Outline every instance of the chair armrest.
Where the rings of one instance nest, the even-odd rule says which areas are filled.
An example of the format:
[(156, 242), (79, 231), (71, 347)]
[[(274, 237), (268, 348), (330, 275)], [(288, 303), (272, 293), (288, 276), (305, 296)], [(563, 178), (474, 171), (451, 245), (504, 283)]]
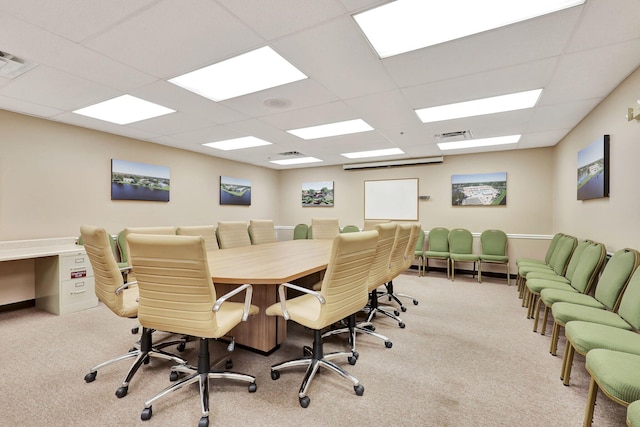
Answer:
[(252, 294), (252, 285), (248, 284), (244, 284), (220, 297), (216, 301), (212, 309), (213, 313), (219, 311), (223, 303), (227, 301), (231, 297), (245, 290), (246, 290), (243, 313), (242, 321), (246, 321), (248, 318), (251, 304)]
[(128, 282), (117, 288), (115, 292), (116, 294), (117, 295), (118, 295), (125, 289), (132, 285), (137, 284), (137, 281), (131, 281), (133, 282)]
[(325, 304), (326, 300), (320, 293), (310, 289), (302, 287), (289, 283), (284, 283), (279, 286), (279, 297), (284, 319), (288, 321), (290, 317), (286, 308), (286, 296), (285, 292), (286, 288), (290, 288), (299, 291), (303, 293), (312, 295), (317, 298), (320, 304)]

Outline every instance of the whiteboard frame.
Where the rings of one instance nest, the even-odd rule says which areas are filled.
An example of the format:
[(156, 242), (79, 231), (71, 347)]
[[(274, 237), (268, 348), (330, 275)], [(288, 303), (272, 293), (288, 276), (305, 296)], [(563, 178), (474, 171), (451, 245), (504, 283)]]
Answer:
[(419, 215), (419, 207), (418, 203), (419, 197), (419, 178), (400, 178), (402, 179), (380, 180), (370, 180), (364, 181), (364, 220), (383, 220), (418, 221)]

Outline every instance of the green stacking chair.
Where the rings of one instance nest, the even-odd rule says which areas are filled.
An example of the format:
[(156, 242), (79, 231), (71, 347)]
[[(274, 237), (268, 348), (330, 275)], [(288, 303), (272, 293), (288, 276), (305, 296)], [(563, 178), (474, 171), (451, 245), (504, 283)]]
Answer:
[(414, 259), (417, 258), (418, 260), (418, 275), (419, 277), (423, 275), (424, 267), (424, 253), (425, 233), (423, 229), (420, 229), (418, 237), (416, 241), (414, 252)]
[(300, 223), (302, 224), (297, 224), (294, 228), (293, 239), (296, 240), (302, 239), (306, 239), (308, 238), (309, 228), (307, 224)]
[(556, 233), (553, 237), (547, 250), (544, 260), (535, 259), (531, 258), (520, 258), (516, 259), (516, 264), (518, 267), (522, 265), (538, 265), (545, 264), (549, 265), (551, 256), (556, 246), (558, 241), (563, 234), (564, 233)]
[(357, 226), (353, 225), (346, 225), (348, 226), (344, 226), (341, 230), (341, 233), (355, 232), (359, 232), (360, 230)]
[(447, 278), (450, 278), (449, 243), (448, 239), (449, 233), (449, 229), (442, 227), (435, 227), (430, 230), (428, 234), (428, 249), (423, 252), (423, 260), (424, 265), (423, 268), (428, 274), (429, 270), (429, 259), (434, 259), (443, 260), (446, 262), (447, 272)]
[(450, 274), (450, 278), (453, 282), (455, 279), (455, 262), (466, 262), (473, 263), (473, 276), (475, 279), (476, 268), (476, 264), (479, 260), (479, 255), (473, 253), (473, 236), (469, 230), (461, 228), (451, 229), (449, 233), (449, 258), (451, 263)]
[[(605, 266), (597, 282), (594, 295), (584, 294), (555, 289), (543, 289), (540, 294), (540, 299), (545, 305), (545, 315), (543, 319), (541, 333), (544, 335), (548, 312), (556, 313), (554, 320), (550, 349), (550, 354), (556, 354), (560, 328), (563, 328), (568, 320), (578, 320), (569, 316), (577, 308), (577, 313), (581, 313), (580, 306), (585, 306), (612, 311), (617, 309), (624, 289), (627, 285), (631, 276), (640, 262), (640, 253), (634, 249), (626, 248), (615, 252)], [(569, 308), (569, 313), (563, 314)]]
[(606, 396), (617, 403), (627, 406), (627, 426), (640, 426), (640, 356), (606, 349), (596, 349), (589, 352), (586, 357), (586, 368), (591, 376), (583, 425), (588, 426), (592, 425), (596, 399), (599, 390)]
[(577, 246), (577, 239), (572, 236), (562, 234), (552, 240), (551, 246), (553, 249), (549, 256), (549, 261), (544, 263), (536, 263), (534, 264), (521, 262), (518, 266), (517, 284), (520, 297), (524, 297), (524, 284), (526, 281), (526, 276), (529, 272), (534, 271), (541, 272), (556, 273), (554, 266), (562, 266), (562, 262), (567, 262), (572, 252), (570, 242)]
[(492, 263), (505, 264), (506, 266), (507, 278), (507, 284), (510, 285), (510, 273), (509, 258), (507, 253), (508, 239), (506, 233), (501, 230), (494, 229), (483, 231), (480, 236), (481, 246), (481, 253), (479, 258), (478, 271), (478, 281), (482, 283), (482, 267), (483, 263)]

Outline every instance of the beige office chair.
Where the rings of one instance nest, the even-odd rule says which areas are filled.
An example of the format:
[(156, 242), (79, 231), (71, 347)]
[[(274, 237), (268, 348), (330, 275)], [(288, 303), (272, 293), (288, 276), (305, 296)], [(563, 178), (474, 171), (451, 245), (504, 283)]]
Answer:
[(176, 228), (172, 226), (156, 226), (154, 227), (127, 227), (121, 232), (122, 236), (119, 236), (119, 245), (122, 240), (122, 246), (121, 251), (124, 249), (124, 253), (121, 252), (121, 255), (126, 259), (129, 266), (131, 266), (129, 254), (129, 249), (127, 241), (127, 236), (132, 233), (141, 234), (176, 235)]
[(251, 242), (247, 228), (246, 222), (242, 221), (219, 221), (216, 232), (220, 249), (228, 249), (237, 247), (250, 246)]
[[(376, 225), (375, 229), (378, 233), (378, 238), (376, 246), (376, 254), (370, 268), (367, 280), (368, 291), (370, 294), (370, 301), (366, 309), (369, 312), (377, 309), (377, 293), (374, 298), (372, 296), (380, 286), (384, 285), (389, 274), (389, 261), (391, 252), (396, 236), (397, 224), (389, 222)], [(369, 321), (364, 321), (355, 324), (329, 330), (323, 334), (323, 338), (339, 334), (346, 333), (350, 333), (350, 343), (352, 354), (348, 359), (350, 364), (355, 364), (359, 356), (358, 352), (355, 350), (356, 336), (354, 333), (364, 333), (378, 338), (383, 340), (386, 348), (391, 348), (393, 344), (388, 337), (375, 332), (375, 326)]]
[[(122, 317), (135, 318), (138, 314), (138, 288), (135, 282), (124, 283), (123, 277), (112, 252), (111, 239), (105, 229), (83, 224), (80, 230), (87, 255), (94, 271), (95, 291), (98, 299), (116, 315)], [(174, 363), (183, 364), (187, 362), (181, 358), (160, 350), (171, 345), (178, 345), (179, 351), (184, 349), (184, 341), (165, 342), (158, 345), (152, 345), (152, 329), (144, 328), (140, 340), (129, 352), (123, 355), (91, 367), (88, 374), (83, 378), (89, 383), (95, 380), (99, 369), (119, 361), (129, 359), (136, 359), (129, 369), (122, 384), (116, 391), (116, 397), (121, 398), (127, 395), (129, 383), (142, 364), (148, 361), (150, 357), (173, 361)]]
[(375, 230), (377, 225), (380, 224), (384, 223), (388, 223), (391, 221), (389, 220), (366, 220), (365, 219), (364, 224), (362, 231), (366, 231)]
[[(410, 236), (404, 256), (404, 262), (399, 272), (394, 276), (396, 277), (401, 273), (406, 272), (412, 265), (415, 258), (415, 252), (417, 247), (417, 243), (421, 236), (425, 237), (420, 223), (413, 223)], [(385, 285), (387, 288), (387, 295), (398, 303), (402, 312), (406, 312), (407, 309), (400, 299), (401, 298), (406, 298), (411, 299), (414, 305), (418, 305), (418, 301), (415, 297), (405, 294), (395, 292), (392, 279)]]
[[(323, 350), (322, 329), (346, 318), (353, 317), (367, 304), (367, 279), (370, 267), (375, 255), (378, 233), (374, 231), (340, 234), (334, 238), (331, 253), (325, 275), (319, 292), (288, 283), (279, 286), (279, 302), (267, 308), (266, 314), (272, 316), (280, 316), (287, 320), (291, 320), (313, 330), (314, 338), (311, 354), (300, 359), (283, 362), (271, 366), (271, 377), (275, 380), (280, 377), (280, 370), (296, 366), (308, 366), (298, 395), (300, 405), (305, 408), (310, 404), (307, 390), (318, 369), (324, 367), (352, 381), (356, 394), (360, 396), (364, 393), (364, 388), (357, 379), (331, 361), (331, 359), (352, 355), (352, 352), (338, 352), (325, 354)], [(286, 293), (288, 288), (300, 291), (303, 295), (287, 300)]]
[(272, 220), (250, 220), (248, 231), (250, 238), (252, 244), (255, 245), (267, 243), (272, 243), (277, 242), (277, 238), (274, 223)]
[(176, 234), (181, 235), (202, 236), (205, 241), (205, 245), (207, 252), (212, 251), (219, 250), (219, 248), (216, 236), (216, 227), (213, 225), (203, 225), (201, 226), (180, 226), (176, 228)]
[(312, 223), (310, 229), (310, 235), (312, 239), (319, 239), (332, 240), (336, 235), (340, 234), (339, 222), (337, 218), (312, 218)]
[[(211, 369), (209, 346), (209, 340), (223, 337), (234, 327), (258, 312), (258, 307), (251, 305), (252, 285), (242, 285), (225, 295), (218, 297), (209, 271), (204, 237), (198, 236), (169, 236), (132, 234), (128, 236), (132, 265), (137, 274), (140, 294), (138, 316), (142, 327), (199, 337), (200, 345), (197, 366), (179, 365), (172, 368), (171, 379), (177, 379), (179, 374), (189, 374), (146, 401), (141, 416), (142, 421), (152, 417), (152, 405), (156, 400), (191, 383), (199, 382), (202, 416), (198, 426), (209, 426), (209, 379), (232, 379), (249, 383), (249, 392), (256, 392), (255, 377), (248, 375)], [(229, 298), (245, 291), (244, 302), (229, 302)]]

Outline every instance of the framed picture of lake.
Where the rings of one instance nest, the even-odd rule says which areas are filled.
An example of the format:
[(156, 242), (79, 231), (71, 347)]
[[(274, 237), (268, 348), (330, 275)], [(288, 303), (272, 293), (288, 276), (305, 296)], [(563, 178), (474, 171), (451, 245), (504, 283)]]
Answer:
[(603, 135), (588, 146), (578, 152), (577, 175), (577, 199), (582, 200), (609, 197), (609, 135)]
[(312, 182), (302, 183), (302, 192), (301, 197), (302, 203), (302, 207), (334, 207), (334, 181), (322, 181), (320, 182)]
[(111, 159), (111, 200), (130, 200), (153, 201), (168, 202), (170, 199), (170, 171), (169, 167), (146, 164), (122, 160)]
[(496, 173), (456, 175), (452, 175), (452, 206), (491, 206), (506, 205), (507, 201), (507, 176), (506, 172), (498, 172)]
[(251, 205), (251, 184), (250, 180), (244, 179), (221, 176), (220, 179), (220, 205), (244, 205), (248, 206)]

